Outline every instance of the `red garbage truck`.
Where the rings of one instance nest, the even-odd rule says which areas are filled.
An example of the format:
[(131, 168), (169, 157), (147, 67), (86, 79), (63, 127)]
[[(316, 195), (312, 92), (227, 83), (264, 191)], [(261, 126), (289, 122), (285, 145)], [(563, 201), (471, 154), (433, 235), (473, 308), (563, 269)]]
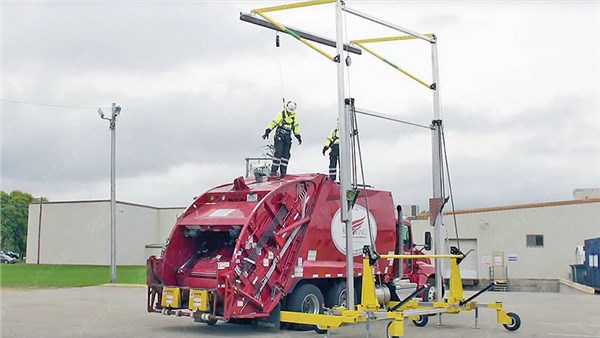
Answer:
[[(346, 298), (346, 233), (344, 224), (340, 220), (340, 186), (322, 174), (287, 175), (284, 179), (248, 181), (240, 177), (230, 183), (213, 188), (196, 198), (175, 223), (160, 257), (152, 256), (147, 259), (148, 311), (171, 315), (193, 317), (196, 321), (214, 324), (219, 320), (244, 320), (268, 317), (275, 310), (298, 311), (308, 313), (323, 313), (323, 307), (344, 306)], [(352, 227), (355, 285), (359, 289), (362, 272), (361, 257), (363, 245), (373, 245), (378, 252), (387, 254), (402, 253), (419, 254), (423, 249), (414, 245), (409, 223), (398, 219), (390, 192), (368, 188), (359, 188), (354, 206)], [(378, 260), (374, 271), (377, 282), (377, 295), (382, 303), (390, 299), (397, 300), (399, 281), (410, 282), (416, 287), (432, 283), (436, 269), (428, 259), (413, 259), (402, 263), (391, 260)], [(423, 293), (422, 298), (432, 297), (432, 286)], [(423, 246), (430, 250), (430, 242)]]

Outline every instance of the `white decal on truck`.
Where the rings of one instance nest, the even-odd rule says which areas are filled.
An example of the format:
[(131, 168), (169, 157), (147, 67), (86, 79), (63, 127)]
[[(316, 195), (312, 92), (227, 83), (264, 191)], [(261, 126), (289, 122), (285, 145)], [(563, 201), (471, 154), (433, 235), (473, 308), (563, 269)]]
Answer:
[[(366, 210), (363, 206), (356, 204), (353, 208), (352, 213), (353, 256), (358, 256), (362, 254), (363, 246), (371, 244), (371, 236), (374, 243), (377, 235), (377, 225), (372, 214)], [(344, 223), (341, 222), (340, 217), (341, 210), (339, 207), (332, 220), (331, 227), (331, 236), (335, 246), (342, 254), (346, 254), (346, 231)], [(369, 222), (371, 226), (371, 230), (369, 233)]]
[(225, 217), (229, 215), (231, 213), (237, 209), (216, 209), (218, 210), (214, 210), (208, 217)]

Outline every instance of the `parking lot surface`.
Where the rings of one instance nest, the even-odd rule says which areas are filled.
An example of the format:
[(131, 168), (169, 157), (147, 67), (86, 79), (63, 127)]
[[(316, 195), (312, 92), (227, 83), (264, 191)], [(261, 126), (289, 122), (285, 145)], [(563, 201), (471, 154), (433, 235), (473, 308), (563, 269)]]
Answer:
[[(313, 331), (287, 331), (271, 332), (244, 325), (222, 323), (212, 326), (196, 323), (192, 319), (146, 313), (146, 288), (94, 286), (90, 287), (58, 289), (1, 289), (1, 337), (167, 337), (171, 338), (184, 337), (322, 337)], [(522, 325), (518, 331), (510, 332), (497, 324), (495, 310), (479, 309), (479, 329), (473, 329), (474, 311), (466, 312), (456, 315), (443, 315), (443, 326), (438, 326), (436, 317), (431, 317), (428, 325), (422, 328), (416, 327), (408, 320), (405, 324), (405, 337), (531, 337), (600, 338), (600, 295), (572, 295), (553, 293), (489, 293), (480, 296), (479, 302), (503, 301), (505, 310), (521, 315)], [(340, 328), (332, 332), (330, 337), (366, 337), (365, 324), (359, 324)], [(371, 324), (371, 337), (385, 337), (386, 322), (376, 322)]]

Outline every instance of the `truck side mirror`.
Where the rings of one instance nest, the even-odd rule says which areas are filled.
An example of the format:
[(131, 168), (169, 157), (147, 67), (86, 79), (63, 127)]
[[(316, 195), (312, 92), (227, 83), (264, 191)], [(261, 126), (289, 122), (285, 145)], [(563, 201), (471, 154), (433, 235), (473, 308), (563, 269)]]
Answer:
[(424, 250), (428, 250), (427, 251), (431, 250), (431, 245), (432, 241), (431, 232), (427, 231), (426, 233), (425, 231), (425, 241)]

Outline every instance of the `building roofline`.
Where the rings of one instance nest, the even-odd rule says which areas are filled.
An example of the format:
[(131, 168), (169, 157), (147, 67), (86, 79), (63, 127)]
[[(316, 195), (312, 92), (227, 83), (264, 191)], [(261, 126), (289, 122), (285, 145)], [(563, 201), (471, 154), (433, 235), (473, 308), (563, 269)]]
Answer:
[[(110, 200), (102, 199), (104, 200), (90, 200), (68, 201), (53, 201), (43, 202), (42, 204), (46, 205), (51, 204), (69, 204), (92, 203), (110, 203)], [(116, 203), (119, 204), (133, 206), (153, 209), (157, 210), (174, 209), (185, 209), (185, 207), (158, 207), (147, 205), (135, 203), (120, 201), (117, 200)], [(33, 201), (29, 204), (40, 204), (40, 201)]]
[[(560, 201), (547, 202), (522, 204), (492, 207), (458, 210), (454, 212), (444, 212), (444, 215), (477, 213), (487, 212), (511, 210), (557, 206), (568, 205), (594, 203), (600, 203), (600, 198), (587, 198), (589, 199), (584, 199)], [(116, 203), (126, 205), (148, 208), (157, 210), (180, 209), (185, 209), (185, 207), (158, 207), (122, 201), (116, 201)], [(87, 203), (99, 203), (110, 202), (110, 200), (82, 200), (80, 201), (57, 201), (43, 202), (43, 204), (64, 204)], [(421, 219), (429, 217), (429, 213), (418, 215), (419, 216), (409, 217), (409, 219)], [(40, 204), (40, 201), (33, 201), (29, 204)]]
[[(460, 210), (453, 212), (450, 211), (442, 213), (445, 215), (451, 215), (477, 213), (488, 212), (501, 211), (523, 209), (536, 208), (558, 206), (579, 204), (596, 203), (600, 203), (600, 198), (589, 198), (587, 199), (570, 200), (562, 201), (545, 202), (537, 203), (533, 203), (512, 205), (493, 207), (479, 208)], [(425, 213), (414, 217), (408, 219), (425, 219), (429, 217), (429, 213)]]

